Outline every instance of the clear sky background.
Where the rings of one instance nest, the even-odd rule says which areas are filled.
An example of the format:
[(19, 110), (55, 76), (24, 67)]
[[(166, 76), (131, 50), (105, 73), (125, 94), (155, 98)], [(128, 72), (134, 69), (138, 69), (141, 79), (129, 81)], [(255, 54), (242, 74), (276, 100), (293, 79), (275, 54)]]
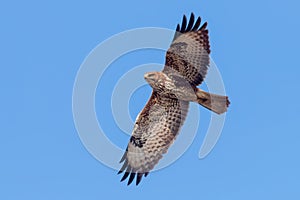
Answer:
[[(134, 1), (37, 1), (1, 1), (0, 6), (0, 48), (1, 62), (0, 85), (1, 96), (0, 127), (0, 199), (92, 199), (174, 199), (193, 198), (210, 200), (225, 199), (300, 199), (300, 170), (300, 134), (299, 130), (300, 116), (299, 52), (300, 18), (299, 9), (300, 3), (295, 0), (277, 1), (261, 1), (257, 0), (247, 1), (230, 0), (224, 1)], [(72, 113), (72, 90), (77, 71), (84, 59), (94, 47), (110, 36), (129, 29), (150, 26), (174, 29), (184, 13), (188, 15), (192, 12), (201, 16), (209, 25), (212, 56), (221, 71), (227, 92), (232, 102), (221, 137), (213, 151), (204, 160), (199, 160), (198, 154), (205, 132), (200, 125), (199, 132), (191, 146), (180, 159), (165, 169), (152, 173), (137, 187), (133, 185), (129, 187), (119, 181), (121, 177), (116, 175), (116, 171), (104, 166), (90, 155), (80, 141), (74, 125)], [(103, 128), (115, 143), (124, 148), (129, 140), (116, 125), (108, 108), (102, 105), (110, 105), (109, 99), (96, 95), (98, 115), (107, 115)], [(125, 72), (138, 64), (153, 62), (164, 63), (164, 52), (154, 51), (149, 57), (140, 53), (132, 54), (120, 61), (119, 67)], [(131, 101), (130, 112), (134, 119), (148, 97), (138, 90)], [(201, 120), (207, 121), (210, 113), (201, 107)], [(117, 74), (111, 81), (116, 81), (120, 74), (118, 68), (114, 67), (108, 73)], [(110, 94), (112, 87), (108, 79), (105, 93)]]

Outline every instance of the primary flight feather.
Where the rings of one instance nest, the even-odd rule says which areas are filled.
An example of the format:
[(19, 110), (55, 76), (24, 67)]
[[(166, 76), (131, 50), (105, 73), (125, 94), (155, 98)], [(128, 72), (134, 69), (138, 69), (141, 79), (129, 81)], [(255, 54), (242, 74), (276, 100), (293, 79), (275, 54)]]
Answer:
[(121, 182), (128, 178), (128, 185), (136, 179), (136, 185), (138, 185), (144, 175), (146, 177), (167, 151), (178, 135), (179, 131), (185, 120), (189, 106), (189, 102), (195, 102), (218, 114), (226, 113), (229, 102), (228, 97), (208, 93), (196, 87), (203, 82), (208, 69), (210, 49), (208, 31), (206, 22), (201, 25), (201, 19), (199, 16), (196, 20), (193, 12), (188, 22), (184, 14), (181, 26), (178, 23), (172, 43), (166, 54), (166, 60), (164, 69), (160, 72), (149, 72), (143, 76), (153, 89), (151, 96), (144, 108), (137, 117), (132, 134), (125, 153), (121, 159), (122, 167), (118, 173), (124, 173)]

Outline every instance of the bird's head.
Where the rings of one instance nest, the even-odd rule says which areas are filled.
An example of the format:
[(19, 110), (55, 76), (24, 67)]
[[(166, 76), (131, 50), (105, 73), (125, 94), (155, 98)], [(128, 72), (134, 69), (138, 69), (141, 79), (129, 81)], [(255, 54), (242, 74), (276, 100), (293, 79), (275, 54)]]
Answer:
[(159, 74), (158, 73), (160, 72), (148, 72), (144, 74), (144, 77), (145, 79), (151, 86), (157, 82), (159, 78)]
[(169, 86), (172, 81), (171, 80), (167, 75), (162, 72), (148, 72), (144, 74), (145, 81), (146, 80), (154, 90), (161, 91), (161, 92), (167, 90), (168, 90)]

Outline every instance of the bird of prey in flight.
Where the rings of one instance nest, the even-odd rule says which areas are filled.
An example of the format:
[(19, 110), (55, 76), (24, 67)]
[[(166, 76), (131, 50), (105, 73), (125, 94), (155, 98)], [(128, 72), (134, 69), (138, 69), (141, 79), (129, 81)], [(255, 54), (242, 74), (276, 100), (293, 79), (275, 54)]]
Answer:
[(229, 105), (228, 97), (209, 93), (197, 88), (203, 81), (206, 75), (210, 61), (210, 47), (207, 26), (207, 21), (201, 25), (201, 17), (196, 18), (192, 12), (189, 22), (184, 14), (182, 24), (178, 24), (176, 30), (173, 41), (166, 53), (165, 65), (162, 71), (145, 73), (144, 77), (153, 90), (150, 98), (145, 106), (136, 119), (131, 137), (126, 150), (120, 162), (124, 164), (118, 173), (124, 173), (121, 182), (128, 178), (128, 185), (132, 183), (135, 178), (137, 186), (144, 175), (146, 177), (167, 151), (178, 135), (179, 131), (185, 120), (190, 102), (195, 102), (218, 114), (226, 112)]

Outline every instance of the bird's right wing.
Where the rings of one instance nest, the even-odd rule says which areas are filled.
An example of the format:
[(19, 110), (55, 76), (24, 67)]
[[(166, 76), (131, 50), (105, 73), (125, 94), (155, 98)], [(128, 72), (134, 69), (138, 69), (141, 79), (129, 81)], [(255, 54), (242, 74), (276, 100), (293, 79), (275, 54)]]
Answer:
[(202, 83), (206, 75), (208, 69), (210, 57), (209, 58), (210, 50), (209, 39), (206, 21), (200, 28), (201, 20), (199, 16), (194, 24), (194, 15), (192, 12), (188, 25), (186, 16), (183, 17), (182, 25), (177, 24), (176, 32), (172, 43), (166, 54), (166, 58), (165, 65), (163, 72), (172, 78), (172, 74), (178, 74), (181, 76), (192, 85), (196, 86)]
[(125, 162), (119, 172), (124, 174), (121, 180), (122, 182), (129, 176), (128, 184), (129, 186), (136, 176), (136, 185), (138, 185), (144, 175), (145, 177), (150, 172), (159, 161), (164, 153), (166, 153), (168, 149), (175, 139), (186, 117), (188, 109), (189, 103), (175, 99), (167, 98), (162, 98), (158, 93), (153, 92), (148, 102), (137, 118), (134, 127), (133, 133), (128, 144), (127, 149), (120, 162)]

